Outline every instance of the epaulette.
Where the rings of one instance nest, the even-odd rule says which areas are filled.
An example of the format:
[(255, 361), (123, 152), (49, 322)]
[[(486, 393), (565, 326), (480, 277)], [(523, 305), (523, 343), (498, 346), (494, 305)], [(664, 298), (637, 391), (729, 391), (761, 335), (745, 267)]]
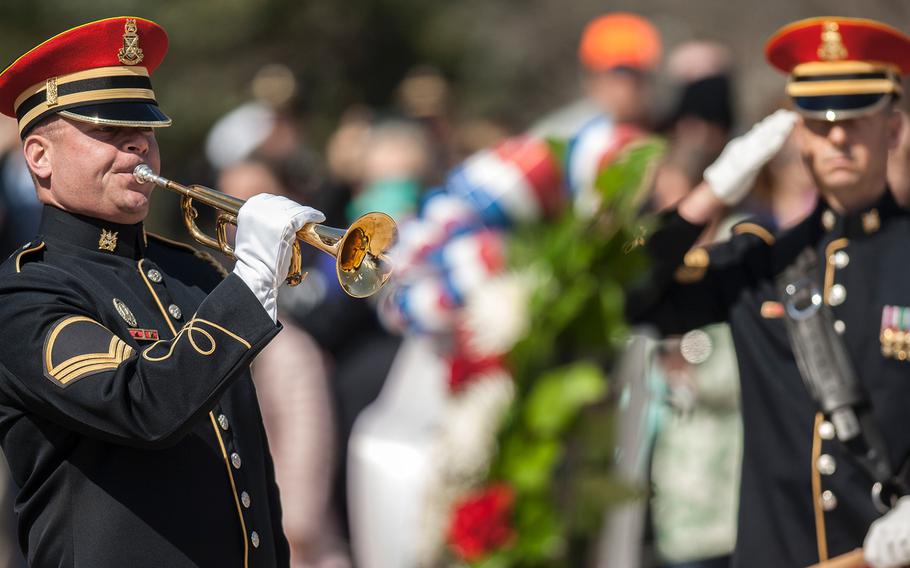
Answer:
[(190, 245), (179, 241), (173, 240), (151, 232), (146, 232), (146, 237), (156, 241), (172, 248), (187, 252), (204, 261), (211, 265), (219, 274), (222, 278), (227, 277), (228, 272), (223, 265), (214, 258), (211, 254), (206, 251), (197, 249)]
[(28, 242), (12, 254), (10, 258), (14, 258), (15, 269), (16, 273), (20, 273), (23, 266), (29, 262), (40, 259), (38, 253), (45, 248), (45, 243), (42, 241)]
[(733, 235), (739, 235), (748, 234), (756, 236), (769, 246), (771, 246), (775, 243), (776, 239), (771, 230), (753, 221), (744, 221), (733, 226), (731, 231)]

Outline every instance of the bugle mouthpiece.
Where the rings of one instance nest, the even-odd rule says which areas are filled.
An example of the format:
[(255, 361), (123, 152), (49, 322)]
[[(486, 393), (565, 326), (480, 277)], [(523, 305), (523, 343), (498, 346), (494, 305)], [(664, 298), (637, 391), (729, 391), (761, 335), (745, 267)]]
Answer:
[(151, 167), (146, 164), (140, 164), (135, 167), (133, 174), (134, 178), (140, 183), (144, 183), (153, 182), (160, 185), (162, 185), (167, 182), (159, 176), (155, 175)]

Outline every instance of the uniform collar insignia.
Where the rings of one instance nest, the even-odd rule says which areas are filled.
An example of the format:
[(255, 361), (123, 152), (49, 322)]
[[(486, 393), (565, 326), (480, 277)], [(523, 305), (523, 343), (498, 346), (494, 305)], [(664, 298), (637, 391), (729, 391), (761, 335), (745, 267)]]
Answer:
[(114, 231), (109, 231), (105, 229), (101, 229), (101, 234), (98, 243), (98, 249), (110, 252), (114, 252), (117, 246), (118, 232)]
[(99, 254), (127, 258), (137, 260), (143, 258), (146, 245), (143, 236), (144, 229), (142, 223), (128, 225), (115, 223), (104, 220), (66, 212), (47, 204), (43, 211), (39, 234), (51, 246), (77, 247), (87, 254)]
[(874, 234), (881, 230), (890, 218), (907, 213), (895, 201), (890, 189), (886, 189), (876, 202), (863, 209), (841, 215), (826, 207), (821, 216), (821, 224), (825, 231), (834, 233), (835, 237), (843, 236), (853, 238)]
[(871, 234), (878, 231), (881, 225), (880, 217), (877, 209), (874, 208), (862, 214), (861, 219), (863, 229), (866, 234)]

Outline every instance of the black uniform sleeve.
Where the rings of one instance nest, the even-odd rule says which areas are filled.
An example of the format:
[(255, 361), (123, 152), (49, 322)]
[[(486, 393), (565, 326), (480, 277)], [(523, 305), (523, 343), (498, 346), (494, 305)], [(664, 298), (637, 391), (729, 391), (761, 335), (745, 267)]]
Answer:
[(210, 410), (219, 394), (248, 367), (254, 356), (279, 330), (246, 285), (236, 275), (228, 277), (213, 290), (174, 338), (137, 349), (102, 325), (96, 306), (85, 305), (87, 296), (48, 267), (31, 269), (29, 265), (17, 278), (6, 279), (0, 289), (0, 319), (5, 327), (0, 347), (0, 360), (5, 368), (2, 386), (26, 408), (73, 431), (115, 443), (143, 447), (163, 447), (178, 442), (193, 421)]
[(651, 266), (644, 279), (626, 292), (626, 316), (631, 323), (655, 325), (663, 334), (678, 334), (712, 323), (725, 320), (731, 305), (745, 288), (754, 285), (765, 271), (773, 238), (770, 231), (752, 223), (745, 223), (734, 228), (733, 234), (729, 241), (703, 247), (692, 247), (705, 227), (690, 223), (673, 211), (662, 216), (660, 228), (648, 241), (647, 249), (651, 262)]

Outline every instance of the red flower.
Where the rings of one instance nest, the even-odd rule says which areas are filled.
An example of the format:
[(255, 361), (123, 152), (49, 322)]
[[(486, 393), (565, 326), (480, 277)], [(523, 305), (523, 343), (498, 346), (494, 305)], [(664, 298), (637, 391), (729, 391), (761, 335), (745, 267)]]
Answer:
[(464, 353), (452, 356), (449, 362), (450, 371), (449, 378), (449, 386), (450, 392), (456, 392), (474, 380), (488, 372), (498, 370), (503, 368), (503, 358), (500, 356), (495, 356), (479, 358), (474, 358)]
[(509, 521), (514, 495), (512, 488), (503, 484), (497, 484), (468, 495), (455, 505), (448, 533), (448, 542), (450, 547), (458, 556), (467, 561), (472, 562), (480, 559), (489, 553), (506, 545), (515, 535)]

